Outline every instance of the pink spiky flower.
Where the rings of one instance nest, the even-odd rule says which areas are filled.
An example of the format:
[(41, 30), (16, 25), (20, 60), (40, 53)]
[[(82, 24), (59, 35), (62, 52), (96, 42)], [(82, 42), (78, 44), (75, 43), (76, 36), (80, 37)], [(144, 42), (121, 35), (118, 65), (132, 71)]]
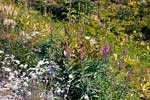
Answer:
[(109, 49), (108, 45), (104, 45), (102, 49), (102, 55), (105, 56), (108, 54), (109, 50)]
[(64, 56), (68, 58), (70, 58), (72, 54), (72, 52), (70, 48), (67, 48), (64, 52)]
[(80, 54), (82, 58), (86, 56), (87, 52), (85, 47), (82, 47), (80, 53)]

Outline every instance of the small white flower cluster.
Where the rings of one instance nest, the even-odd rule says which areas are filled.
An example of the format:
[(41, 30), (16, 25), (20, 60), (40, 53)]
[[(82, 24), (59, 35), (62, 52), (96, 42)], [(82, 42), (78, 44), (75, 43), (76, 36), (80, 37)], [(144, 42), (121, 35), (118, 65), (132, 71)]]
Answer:
[(19, 64), (20, 68), (22, 68), (27, 69), (28, 65), (29, 64), (20, 64), (20, 66)]
[(90, 100), (90, 99), (86, 93), (85, 95), (83, 95), (82, 99), (86, 100)]
[(0, 50), (0, 54), (4, 54), (4, 51)]
[[(18, 60), (16, 60), (14, 55), (6, 54), (5, 53), (3, 50), (0, 50), (0, 60), (2, 57), (2, 61), (1, 59), (0, 63), (2, 65), (2, 69), (0, 71), (2, 75), (4, 75), (5, 79), (0, 79), (3, 81), (0, 81), (0, 91), (6, 89), (10, 90), (10, 92), (8, 96), (2, 97), (2, 99), (7, 98), (14, 100), (18, 100), (18, 98), (29, 97), (31, 98), (32, 96), (32, 91), (34, 91), (30, 88), (34, 88), (32, 86), (36, 81), (36, 84), (43, 84), (47, 85), (50, 80), (48, 79), (55, 77), (56, 71), (59, 67), (54, 61), (48, 61), (47, 59), (39, 60), (36, 65), (36, 66), (32, 68), (28, 68), (29, 65), (27, 64), (23, 64)], [(45, 92), (43, 91), (48, 91), (43, 89), (42, 92), (40, 89), (40, 98), (44, 98), (46, 97), (50, 98), (54, 97), (52, 91)], [(59, 89), (56, 89), (57, 92), (64, 92)], [(70, 74), (69, 78), (73, 78), (72, 74), (71, 76)], [(17, 69), (17, 68), (21, 68), (21, 69)], [(26, 69), (24, 70), (20, 70), (22, 69)], [(44, 96), (47, 95), (49, 96)], [(2, 78), (1, 76), (0, 78)]]
[(0, 100), (2, 97), (2, 100), (5, 98), (9, 99), (10, 100), (17, 100), (14, 98), (18, 98), (18, 95), (14, 92), (12, 91), (17, 91), (17, 90), (22, 88), (23, 85), (24, 88), (28, 86), (28, 83), (29, 79), (30, 78), (26, 77), (26, 73), (24, 72), (23, 74), (19, 74), (21, 73), (21, 70), (17, 69), (14, 68), (18, 68), (20, 66), (26, 67), (27, 65), (28, 64), (22, 65), (24, 64), (20, 64), (20, 61), (15, 59), (15, 56), (14, 55), (6, 54), (5, 53), (3, 50), (0, 50), (1, 54), (0, 52), (0, 57), (1, 61), (0, 62), (1, 68), (0, 73), (1, 71), (0, 77), (1, 81), (0, 82), (0, 91), (3, 91), (4, 93), (8, 91), (9, 91), (8, 95), (1, 97), (0, 96)]
[(12, 26), (14, 29), (14, 27), (16, 24), (16, 22), (12, 19), (5, 18), (3, 22), (3, 25), (10, 26)]
[(16, 64), (18, 64), (19, 66), (20, 62), (20, 61), (15, 59), (15, 56), (13, 55), (6, 54), (5, 57), (4, 62), (5, 60), (5, 62), (9, 60), (9, 59)]
[(24, 32), (25, 31), (21, 31), (19, 34), (22, 38), (25, 43), (27, 40), (31, 40), (32, 38), (29, 34)]
[(35, 68), (29, 68), (27, 71), (29, 72), (29, 76), (31, 76), (31, 78), (35, 79), (39, 78), (37, 79), (42, 79), (43, 77), (43, 75), (48, 74), (52, 76), (53, 78), (55, 76), (56, 70), (58, 67), (58, 66), (55, 62), (51, 61), (49, 61), (44, 59), (39, 61), (38, 62)]
[[(0, 60), (2, 70), (6, 72), (10, 72), (16, 67), (20, 64), (20, 61), (15, 59), (15, 56), (13, 55), (6, 54), (2, 56), (4, 57), (4, 58), (1, 62)], [(0, 57), (1, 59), (2, 55), (0, 55)], [(13, 69), (13, 67), (14, 67), (14, 68)]]
[(16, 21), (12, 19), (14, 16), (17, 16), (17, 11), (16, 11), (14, 6), (10, 5), (5, 6), (7, 5), (0, 5), (0, 10), (1, 14), (0, 12), (1, 20), (2, 21), (4, 26), (9, 26), (13, 28), (15, 27), (16, 23)]
[(90, 44), (90, 45), (94, 45), (98, 43), (95, 38), (91, 38), (90, 36), (85, 36), (85, 39), (88, 40), (89, 40)]
[(23, 38), (23, 41), (27, 42), (25, 41), (30, 40), (34, 37), (38, 36), (42, 34), (41, 32), (35, 31), (30, 34), (28, 33), (23, 32), (25, 31), (21, 31), (19, 35)]
[(95, 38), (91, 38), (93, 39), (90, 39), (90, 45), (94, 45), (98, 43), (97, 42)]
[(6, 5), (8, 6), (4, 5), (6, 6), (0, 5), (0, 11), (6, 16), (13, 16), (11, 15), (16, 16), (17, 15), (17, 11), (16, 11), (14, 6), (10, 5)]
[(35, 36), (41, 35), (41, 33), (37, 31), (32, 32), (32, 35), (30, 35), (34, 37)]

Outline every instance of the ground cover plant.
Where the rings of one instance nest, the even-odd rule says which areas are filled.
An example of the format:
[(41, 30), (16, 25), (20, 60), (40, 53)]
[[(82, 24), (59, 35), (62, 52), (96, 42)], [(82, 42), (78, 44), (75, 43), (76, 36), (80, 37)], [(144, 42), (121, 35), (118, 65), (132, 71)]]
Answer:
[(150, 4), (149, 0), (1, 0), (0, 3), (0, 100), (149, 100), (150, 98)]

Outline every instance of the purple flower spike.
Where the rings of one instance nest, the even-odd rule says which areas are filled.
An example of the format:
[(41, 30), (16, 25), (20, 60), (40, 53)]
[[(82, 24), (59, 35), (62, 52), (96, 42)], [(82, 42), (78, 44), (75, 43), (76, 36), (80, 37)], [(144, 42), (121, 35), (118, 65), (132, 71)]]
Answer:
[(65, 57), (70, 58), (71, 56), (71, 49), (69, 48), (67, 48), (64, 52)]
[(53, 26), (51, 24), (50, 29), (50, 34), (52, 34), (54, 30)]
[(9, 38), (9, 32), (5, 32), (5, 37), (8, 38)]
[(127, 72), (127, 79), (130, 80), (131, 80), (132, 76), (132, 73), (131, 72)]
[(106, 45), (104, 45), (102, 51), (102, 55), (105, 56), (107, 55), (109, 51), (109, 47)]
[(120, 67), (123, 68), (125, 68), (126, 64), (125, 63), (121, 63)]
[(85, 57), (87, 53), (86, 50), (86, 48), (84, 47), (82, 47), (80, 52), (81, 56), (81, 57)]

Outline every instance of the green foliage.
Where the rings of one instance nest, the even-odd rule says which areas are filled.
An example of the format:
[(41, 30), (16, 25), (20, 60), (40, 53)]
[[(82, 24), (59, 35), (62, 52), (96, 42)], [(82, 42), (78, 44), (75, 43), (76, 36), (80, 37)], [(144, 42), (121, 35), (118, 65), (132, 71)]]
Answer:
[(131, 11), (129, 10), (131, 9), (125, 8), (121, 8), (118, 13), (118, 16), (117, 17), (121, 20), (125, 19), (123, 20), (125, 20), (129, 19), (132, 15)]
[[(149, 91), (149, 79), (150, 45), (149, 41), (150, 37), (149, 33), (150, 29), (149, 18), (149, 6), (143, 3), (139, 0), (138, 1), (122, 0), (121, 1), (115, 0), (91, 1), (93, 0), (55, 0), (52, 2), (48, 2), (43, 0), (23, 1), (15, 0), (17, 12), (19, 13), (13, 18), (17, 24), (12, 28), (6, 25), (1, 24), (0, 30), (3, 34), (0, 40), (0, 48), (5, 51), (5, 53), (14, 55), (22, 64), (29, 64), (26, 69), (13, 65), (14, 69), (24, 71), (29, 77), (30, 70), (35, 69), (35, 73), (42, 68), (43, 74), (38, 75), (38, 79), (36, 81), (39, 87), (42, 84), (46, 91), (51, 91), (58, 99), (71, 100), (140, 100), (140, 98), (150, 99)], [(5, 32), (5, 27), (9, 32), (9, 37)], [(0, 56), (0, 60), (4, 61), (4, 55)], [(51, 62), (57, 65), (53, 69)], [(45, 71), (48, 67), (53, 71)], [(44, 77), (47, 82), (43, 83)], [(41, 14), (35, 10), (41, 11)], [(142, 81), (143, 77), (146, 82)], [(44, 63), (43, 66), (39, 64)], [(62, 21), (57, 19), (63, 19)], [(55, 17), (56, 19), (51, 19)]]

